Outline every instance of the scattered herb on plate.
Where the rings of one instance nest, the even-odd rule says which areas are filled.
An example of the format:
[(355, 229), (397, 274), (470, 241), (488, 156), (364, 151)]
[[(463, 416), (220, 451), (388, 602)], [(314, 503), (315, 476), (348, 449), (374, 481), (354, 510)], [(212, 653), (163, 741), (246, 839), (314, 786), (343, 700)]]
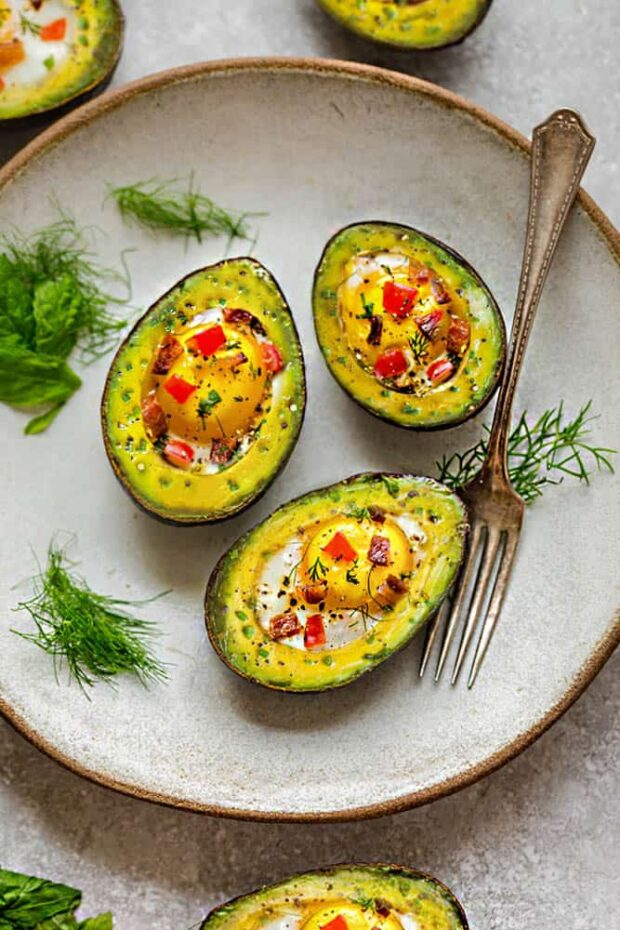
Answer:
[[(530, 504), (542, 495), (546, 486), (561, 484), (566, 477), (572, 477), (589, 485), (591, 476), (598, 471), (614, 472), (611, 458), (618, 450), (596, 446), (590, 441), (591, 423), (596, 418), (591, 413), (592, 402), (588, 401), (571, 420), (566, 418), (563, 403), (547, 410), (536, 420), (529, 419), (526, 411), (522, 414), (511, 434), (508, 449), (509, 472), (513, 486), (526, 503)], [(456, 490), (471, 480), (479, 470), (487, 455), (490, 427), (485, 425), (485, 436), (465, 452), (457, 452), (436, 463), (440, 480)]]
[(199, 243), (204, 235), (209, 236), (227, 235), (229, 239), (251, 239), (251, 234), (247, 222), (248, 218), (261, 214), (235, 213), (224, 209), (194, 187), (193, 176), (187, 182), (179, 179), (165, 180), (152, 179), (110, 189), (110, 194), (115, 200), (123, 217), (131, 219), (152, 230), (165, 230), (188, 237), (194, 236)]
[(113, 926), (112, 914), (108, 913), (84, 920), (77, 920), (76, 913), (82, 901), (82, 892), (68, 886), (6, 870), (0, 868), (0, 926), (1, 930), (58, 930), (112, 930)]
[(104, 290), (114, 282), (128, 286), (127, 277), (96, 264), (89, 248), (87, 231), (79, 228), (71, 217), (61, 214), (60, 219), (28, 237), (16, 232), (0, 236), (0, 402), (22, 409), (47, 408), (28, 423), (24, 431), (28, 434), (40, 433), (48, 427), (64, 404), (81, 385), (81, 380), (67, 363), (67, 359), (76, 347), (79, 360), (86, 365), (110, 350), (126, 321), (111, 314), (107, 306), (125, 302)]
[(151, 641), (157, 634), (157, 625), (129, 614), (125, 608), (140, 606), (168, 593), (164, 592), (147, 601), (129, 601), (99, 594), (93, 591), (84, 579), (73, 572), (74, 564), (68, 560), (65, 549), (52, 542), (48, 551), (48, 564), (33, 580), (34, 594), (31, 599), (20, 602), (15, 610), (28, 612), (36, 627), (35, 633), (12, 630), (19, 636), (35, 644), (53, 657), (56, 674), (62, 661), (83, 689), (101, 680), (110, 682), (114, 677), (123, 673), (133, 674), (145, 685), (166, 680), (168, 675), (164, 666), (151, 652)]

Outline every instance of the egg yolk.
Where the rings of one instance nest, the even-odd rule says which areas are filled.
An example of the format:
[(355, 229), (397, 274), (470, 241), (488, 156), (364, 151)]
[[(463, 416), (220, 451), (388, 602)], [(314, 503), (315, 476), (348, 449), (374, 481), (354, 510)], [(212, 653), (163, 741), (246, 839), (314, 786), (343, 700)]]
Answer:
[(305, 550), (301, 568), (302, 586), (322, 593), (321, 601), (327, 610), (356, 609), (377, 601), (382, 605), (395, 599), (387, 582), (389, 576), (401, 577), (410, 573), (413, 567), (413, 554), (409, 540), (399, 525), (388, 516), (381, 525), (366, 519), (359, 521), (353, 517), (339, 516), (320, 524)]
[[(248, 328), (240, 328), (224, 323), (194, 326), (175, 336), (184, 348), (165, 374), (157, 376), (155, 383), (155, 395), (168, 419), (168, 430), (183, 439), (198, 443), (206, 443), (214, 439), (237, 436), (248, 431), (254, 423), (265, 395), (269, 373), (263, 359), (261, 344)], [(200, 341), (206, 333), (206, 341)]]
[(348, 901), (339, 901), (328, 905), (324, 905), (310, 915), (302, 924), (300, 930), (376, 930), (402, 930), (402, 925), (396, 916), (390, 913), (386, 915), (379, 914), (373, 906), (365, 909), (361, 906)]
[(456, 371), (458, 366), (450, 362), (450, 355), (463, 355), (469, 341), (469, 327), (464, 317), (464, 302), (433, 270), (407, 256), (393, 252), (356, 254), (345, 266), (345, 278), (338, 291), (341, 323), (351, 352), (359, 364), (380, 380), (389, 380), (391, 388), (411, 393), (421, 393), (435, 386), (438, 360), (445, 360), (447, 364), (441, 371), (441, 382)]

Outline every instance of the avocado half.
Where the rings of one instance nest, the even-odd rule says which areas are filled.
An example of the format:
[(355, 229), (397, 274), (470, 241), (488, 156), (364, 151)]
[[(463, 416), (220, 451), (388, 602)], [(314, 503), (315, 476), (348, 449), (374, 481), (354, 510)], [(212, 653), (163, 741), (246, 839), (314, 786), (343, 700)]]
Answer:
[(334, 235), (323, 252), (314, 278), (313, 307), (316, 336), (328, 366), (340, 386), (365, 409), (382, 419), (408, 429), (429, 430), (453, 427), (477, 414), (488, 403), (499, 384), (505, 360), (505, 325), (497, 303), (480, 276), (462, 256), (432, 237), (402, 224), (368, 222), (350, 225)]
[(0, 0), (0, 122), (26, 121), (53, 110), (78, 102), (104, 86), (111, 78), (120, 58), (124, 28), (124, 19), (118, 0), (29, 0)]
[(402, 49), (419, 51), (439, 49), (460, 43), (480, 25), (490, 9), (493, 0), (317, 0), (320, 6), (339, 23), (351, 31), (378, 43)]
[(235, 543), (222, 558), (209, 579), (205, 602), (206, 624), (210, 640), (220, 658), (239, 675), (268, 688), (294, 692), (320, 691), (344, 686), (377, 666), (406, 645), (447, 596), (463, 557), (467, 525), (465, 506), (452, 491), (430, 478), (372, 473), (359, 475), (331, 486), (314, 491), (284, 505)]
[(201, 925), (201, 930), (344, 930), (460, 930), (468, 930), (469, 925), (464, 910), (452, 892), (434, 877), (418, 871), (394, 865), (377, 865), (354, 864), (301, 874), (233, 900), (213, 910)]
[(134, 500), (147, 512), (167, 522), (188, 525), (215, 522), (235, 515), (255, 501), (269, 486), (290, 457), (299, 435), (305, 410), (305, 381), (303, 356), (292, 314), (274, 277), (253, 258), (235, 258), (206, 267), (182, 279), (147, 311), (122, 343), (112, 363), (105, 385), (101, 410), (105, 449), (115, 474)]

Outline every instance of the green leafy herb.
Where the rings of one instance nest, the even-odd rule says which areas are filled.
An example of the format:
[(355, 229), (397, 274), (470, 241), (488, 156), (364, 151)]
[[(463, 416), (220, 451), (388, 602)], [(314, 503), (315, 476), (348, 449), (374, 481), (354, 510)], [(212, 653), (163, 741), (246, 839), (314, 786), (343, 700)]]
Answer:
[(356, 557), (351, 567), (347, 570), (346, 575), (346, 581), (354, 585), (359, 585), (359, 580), (357, 574), (358, 565), (359, 561)]
[(359, 319), (371, 319), (373, 316), (374, 307), (374, 303), (367, 301), (365, 294), (361, 293), (360, 297), (362, 304), (363, 309), (363, 313), (357, 315), (356, 318)]
[(27, 18), (24, 14), (20, 14), (20, 26), (23, 33), (26, 34), (28, 33), (34, 36), (39, 36), (41, 31), (41, 25), (35, 23), (31, 20)]
[(82, 895), (81, 891), (68, 886), (6, 870), (0, 868), (0, 930), (113, 930), (113, 916), (109, 913), (78, 922), (75, 914), (81, 903)]
[(48, 407), (26, 426), (26, 432), (30, 434), (41, 432), (48, 427), (62, 406), (80, 386), (81, 380), (65, 361), (77, 346), (80, 361), (86, 364), (98, 358), (111, 348), (126, 322), (108, 312), (108, 304), (124, 302), (101, 289), (113, 281), (127, 283), (127, 278), (94, 263), (85, 232), (69, 217), (62, 214), (59, 220), (27, 238), (18, 233), (0, 237), (0, 401), (19, 408)]
[(354, 503), (348, 505), (346, 513), (347, 515), (352, 517), (361, 523), (365, 519), (370, 519), (370, 513), (368, 507), (361, 507)]
[(43, 61), (44, 66), (48, 70), (52, 70), (54, 66), (55, 62), (55, 57), (52, 55), (48, 55)]
[(421, 332), (417, 332), (409, 338), (409, 345), (415, 361), (418, 364), (422, 363), (427, 355), (429, 341)]
[(34, 597), (20, 603), (16, 609), (27, 612), (36, 625), (36, 633), (13, 632), (36, 645), (54, 657), (55, 668), (62, 659), (82, 688), (94, 685), (97, 680), (109, 681), (122, 672), (134, 674), (145, 685), (151, 682), (164, 681), (168, 676), (164, 666), (152, 654), (149, 641), (157, 634), (154, 623), (133, 617), (124, 608), (149, 602), (134, 602), (101, 595), (94, 592), (83, 579), (70, 571), (74, 564), (67, 559), (65, 550), (52, 542), (48, 551), (48, 565), (34, 580)]
[[(206, 427), (206, 417), (212, 413), (217, 405), (221, 402), (222, 398), (216, 390), (211, 389), (206, 398), (201, 398), (198, 403), (197, 410), (197, 414), (202, 423), (203, 429)], [(220, 422), (220, 429), (223, 429)]]
[(153, 179), (111, 189), (110, 193), (115, 200), (123, 216), (153, 230), (165, 230), (188, 237), (193, 236), (201, 243), (203, 235), (212, 236), (227, 235), (230, 241), (236, 238), (249, 239), (251, 234), (247, 224), (247, 219), (260, 214), (234, 213), (221, 207), (194, 187), (193, 176), (187, 181)]
[(390, 496), (394, 498), (398, 496), (399, 492), (399, 485), (398, 480), (387, 475), (383, 475), (381, 479), (384, 485)]
[(309, 576), (312, 582), (318, 581), (327, 574), (328, 569), (321, 561), (320, 557), (317, 557), (314, 563), (310, 566), (309, 571)]
[[(566, 420), (563, 403), (545, 411), (537, 420), (531, 421), (525, 411), (511, 433), (508, 449), (509, 472), (513, 486), (526, 503), (530, 504), (542, 495), (546, 486), (561, 484), (566, 477), (572, 477), (589, 485), (591, 476), (598, 471), (614, 472), (611, 458), (617, 450), (594, 445), (589, 439), (591, 422), (597, 418), (591, 415), (592, 401), (582, 407), (574, 418)], [(485, 426), (485, 436), (465, 452), (457, 452), (436, 463), (441, 481), (454, 488), (464, 485), (476, 475), (487, 455), (490, 428)]]

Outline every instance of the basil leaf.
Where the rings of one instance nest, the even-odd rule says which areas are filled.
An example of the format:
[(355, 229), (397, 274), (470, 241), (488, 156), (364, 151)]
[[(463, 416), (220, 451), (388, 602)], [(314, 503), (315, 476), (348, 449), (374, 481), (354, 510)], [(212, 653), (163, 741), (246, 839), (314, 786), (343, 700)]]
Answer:
[(93, 918), (90, 918), (78, 924), (78, 930), (113, 930), (113, 919), (111, 911)]
[(0, 342), (0, 401), (18, 407), (31, 407), (50, 403), (57, 404), (65, 401), (81, 386), (81, 380), (63, 360), (45, 355), (39, 355), (29, 350), (16, 346), (7, 345), (7, 341)]
[[(55, 918), (68, 916), (79, 907), (81, 900), (81, 892), (68, 886), (0, 869), (0, 930), (34, 930), (43, 922)], [(63, 924), (58, 922), (51, 925), (63, 930)], [(71, 930), (68, 924), (65, 930)]]

